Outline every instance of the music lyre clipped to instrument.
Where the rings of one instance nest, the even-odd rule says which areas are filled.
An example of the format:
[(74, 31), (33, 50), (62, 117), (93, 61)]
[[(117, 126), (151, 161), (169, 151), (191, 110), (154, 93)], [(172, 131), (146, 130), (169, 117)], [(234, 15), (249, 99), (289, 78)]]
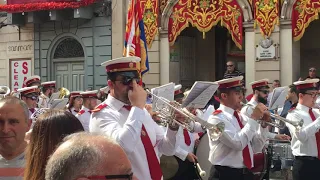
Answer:
[[(266, 123), (268, 125), (276, 127), (280, 129), (286, 128), (285, 127), (285, 123), (291, 124), (293, 126), (297, 129), (301, 129), (304, 123), (303, 119), (299, 118), (301, 120), (297, 121), (294, 121), (284, 118), (277, 114), (271, 113), (270, 111), (270, 117), (275, 119), (280, 121), (278, 122), (280, 123), (273, 123), (259, 120), (258, 122), (261, 123)], [(254, 109), (255, 107), (253, 105), (246, 103), (248, 104), (240, 103), (244, 106), (246, 106), (246, 105)]]
[[(222, 134), (226, 125), (222, 122), (221, 122), (215, 125), (207, 122), (204, 120), (196, 116), (191, 113), (185, 108), (181, 108), (181, 105), (177, 102), (171, 102), (168, 100), (164, 98), (158, 96), (152, 93), (147, 89), (147, 93), (153, 96), (155, 102), (156, 100), (156, 105), (155, 109), (159, 114), (158, 116), (164, 121), (169, 124), (177, 124), (181, 126), (191, 132), (194, 132), (194, 123), (198, 122), (199, 123), (200, 123), (203, 129), (207, 129), (211, 140), (217, 140)], [(179, 114), (183, 116), (185, 120), (179, 120), (179, 118), (175, 115)]]

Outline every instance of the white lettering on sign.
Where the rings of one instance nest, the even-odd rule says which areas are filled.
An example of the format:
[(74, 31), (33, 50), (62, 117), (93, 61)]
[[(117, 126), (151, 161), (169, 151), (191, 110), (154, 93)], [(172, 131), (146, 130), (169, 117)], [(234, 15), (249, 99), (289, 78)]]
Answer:
[(10, 68), (11, 74), (11, 90), (14, 91), (18, 90), (18, 89), (23, 87), (23, 83), (25, 79), (29, 76), (31, 76), (31, 60), (10, 60), (11, 70)]
[(7, 53), (8, 55), (23, 54), (33, 54), (33, 42), (8, 42), (7, 45)]
[(276, 59), (276, 47), (272, 45), (269, 47), (268, 48), (264, 48), (259, 45), (260, 46), (256, 47), (256, 54), (257, 60), (266, 59)]

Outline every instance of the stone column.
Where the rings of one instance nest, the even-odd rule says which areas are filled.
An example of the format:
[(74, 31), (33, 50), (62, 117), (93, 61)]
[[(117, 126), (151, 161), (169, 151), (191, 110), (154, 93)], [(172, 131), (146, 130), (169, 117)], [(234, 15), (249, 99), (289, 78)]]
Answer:
[(113, 6), (111, 22), (112, 22), (112, 58), (117, 58), (122, 57), (123, 54), (124, 42), (126, 19), (126, 12), (127, 10), (125, 1), (112, 1), (112, 8)]
[(169, 72), (170, 58), (169, 43), (168, 36), (168, 32), (166, 31), (160, 31), (160, 84), (163, 85), (169, 83)]
[(249, 83), (254, 81), (255, 79), (255, 34), (253, 26), (253, 23), (249, 23), (251, 24), (246, 24), (244, 25), (245, 29), (245, 71), (246, 85), (247, 91), (247, 95), (251, 93), (252, 90), (251, 89)]
[(280, 63), (281, 69), (281, 82), (282, 86), (284, 86), (292, 84), (293, 82), (298, 80), (300, 72), (300, 41), (296, 42), (293, 42), (292, 33), (292, 29), (291, 22), (289, 21), (282, 21), (281, 23), (280, 36), (280, 55), (281, 59)]

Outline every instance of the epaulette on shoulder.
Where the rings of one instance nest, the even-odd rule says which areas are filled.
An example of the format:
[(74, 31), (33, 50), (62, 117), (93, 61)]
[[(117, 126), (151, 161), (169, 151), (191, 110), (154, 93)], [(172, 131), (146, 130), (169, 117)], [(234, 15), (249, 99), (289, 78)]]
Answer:
[(223, 111), (219, 110), (215, 110), (213, 113), (213, 115), (217, 115), (221, 113)]
[(85, 111), (86, 110), (80, 110), (78, 113), (78, 115), (82, 115)]
[(287, 111), (290, 112), (291, 112), (295, 110), (296, 108), (297, 107), (292, 107), (292, 108)]
[(91, 111), (94, 112), (98, 112), (102, 110), (104, 108), (108, 106), (107, 104), (102, 104), (98, 105), (94, 110)]

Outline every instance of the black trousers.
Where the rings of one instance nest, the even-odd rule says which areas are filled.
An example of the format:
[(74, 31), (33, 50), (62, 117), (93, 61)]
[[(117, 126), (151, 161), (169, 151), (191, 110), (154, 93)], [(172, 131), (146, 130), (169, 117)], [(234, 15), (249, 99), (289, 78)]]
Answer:
[(193, 180), (198, 179), (198, 178), (195, 167), (194, 166), (192, 162), (191, 162), (187, 159), (184, 161), (183, 161), (179, 158), (175, 156), (174, 156), (178, 162), (179, 166), (178, 172), (176, 174), (171, 180)]
[(305, 156), (296, 156), (293, 165), (293, 169), (292, 173), (293, 177), (293, 180), (319, 180), (320, 178), (320, 161), (318, 158)]
[(245, 168), (240, 169), (223, 166), (215, 165), (211, 167), (210, 173), (209, 180), (217, 179), (222, 180), (253, 180), (254, 178), (254, 174), (247, 169)]

